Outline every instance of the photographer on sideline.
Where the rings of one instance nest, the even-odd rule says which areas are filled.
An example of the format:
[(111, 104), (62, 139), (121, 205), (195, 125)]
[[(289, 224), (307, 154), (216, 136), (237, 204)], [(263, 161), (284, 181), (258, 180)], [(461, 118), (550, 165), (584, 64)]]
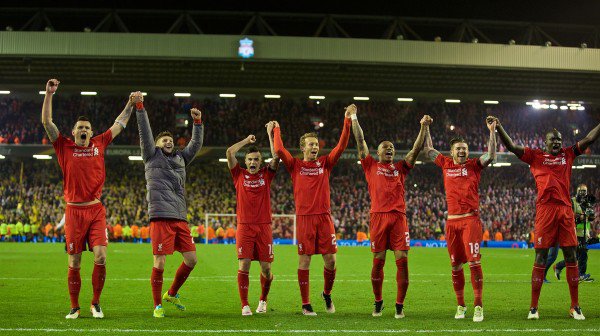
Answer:
[[(576, 251), (578, 262), (580, 282), (592, 282), (595, 280), (588, 274), (586, 274), (587, 267), (588, 251), (587, 245), (598, 243), (598, 238), (591, 238), (590, 231), (591, 222), (595, 219), (595, 214), (593, 208), (593, 206), (596, 201), (595, 197), (588, 193), (587, 186), (584, 184), (580, 184), (577, 188), (577, 194), (571, 200), (575, 217), (576, 231), (578, 242), (577, 251)], [(565, 261), (563, 260), (555, 265), (554, 270), (557, 279), (560, 279), (561, 270), (565, 267)]]

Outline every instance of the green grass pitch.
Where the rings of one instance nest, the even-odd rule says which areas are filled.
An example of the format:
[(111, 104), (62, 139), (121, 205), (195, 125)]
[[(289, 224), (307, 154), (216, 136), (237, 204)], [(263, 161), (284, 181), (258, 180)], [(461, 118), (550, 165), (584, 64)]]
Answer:
[[(242, 317), (237, 289), (237, 263), (234, 245), (198, 245), (199, 263), (180, 292), (188, 311), (180, 312), (165, 302), (166, 317), (158, 320), (152, 317), (152, 300), (149, 280), (152, 264), (151, 245), (110, 243), (107, 261), (107, 278), (101, 302), (106, 318), (94, 321), (90, 314), (92, 253), (84, 253), (82, 264), (81, 317), (75, 321), (63, 319), (70, 308), (66, 283), (67, 261), (63, 244), (25, 244), (1, 243), (0, 248), (0, 335), (43, 334), (47, 335), (126, 334), (172, 334), (179, 330), (195, 333), (251, 333), (296, 334), (337, 333), (416, 332), (441, 335), (465, 333), (508, 334), (547, 334), (591, 335), (600, 333), (600, 282), (580, 284), (579, 300), (587, 320), (576, 321), (568, 317), (569, 297), (566, 280), (557, 281), (550, 271), (551, 284), (544, 284), (540, 301), (540, 321), (526, 321), (530, 298), (530, 278), (534, 254), (533, 250), (503, 249), (483, 249), (484, 293), (485, 320), (481, 323), (472, 322), (473, 298), (468, 267), (465, 271), (468, 320), (453, 320), (456, 304), (451, 282), (449, 259), (446, 250), (441, 248), (413, 248), (409, 254), (410, 284), (405, 305), (406, 318), (399, 320), (393, 318), (396, 289), (395, 279), (396, 267), (390, 252), (385, 268), (384, 297), (386, 307), (381, 318), (371, 317), (373, 298), (370, 281), (372, 255), (366, 247), (343, 247), (339, 248), (337, 279), (332, 293), (337, 313), (327, 314), (319, 295), (323, 285), (323, 264), (321, 256), (314, 256), (311, 268), (311, 299), (318, 317), (301, 316), (299, 291), (296, 278), (297, 256), (295, 246), (275, 246), (274, 276), (267, 314)], [(255, 310), (260, 290), (259, 265), (253, 262), (251, 271), (250, 296), (251, 307)], [(169, 286), (182, 258), (178, 254), (167, 257), (164, 291)], [(592, 249), (589, 258), (588, 272), (600, 277), (600, 252)]]

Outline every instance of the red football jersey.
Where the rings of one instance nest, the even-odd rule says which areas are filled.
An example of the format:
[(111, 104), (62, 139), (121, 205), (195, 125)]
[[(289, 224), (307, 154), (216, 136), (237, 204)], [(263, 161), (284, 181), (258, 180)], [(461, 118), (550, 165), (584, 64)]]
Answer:
[(478, 212), (479, 204), (479, 192), (478, 188), (483, 167), (480, 162), (479, 158), (469, 159), (463, 164), (455, 164), (452, 158), (439, 154), (433, 162), (441, 168), (442, 168), (448, 209), (448, 215), (459, 215), (474, 212)]
[(405, 213), (406, 207), (404, 193), (405, 195), (405, 179), (407, 175), (412, 167), (404, 160), (395, 163), (387, 164), (381, 163), (376, 160), (369, 154), (366, 158), (361, 160), (361, 164), (367, 180), (369, 193), (371, 200), (371, 213), (380, 212), (390, 212), (395, 211)]
[(59, 134), (58, 138), (53, 142), (53, 146), (57, 155), (58, 162), (62, 170), (64, 180), (63, 184), (65, 201), (67, 202), (80, 203), (93, 201), (95, 199), (100, 199), (105, 179), (105, 169), (104, 154), (106, 147), (112, 142), (112, 134), (110, 129), (105, 132), (90, 139), (90, 143), (88, 147), (83, 147), (76, 145), (74, 141)]
[(247, 170), (243, 169), (238, 164), (230, 170), (232, 175), (236, 192), (237, 207), (236, 211), (238, 224), (258, 224), (271, 223), (271, 209), (270, 194), (271, 184), (276, 172), (267, 167), (262, 167), (256, 174), (250, 174)]
[(348, 144), (351, 122), (351, 118), (345, 118), (343, 128), (338, 143), (329, 154), (319, 157), (314, 161), (306, 161), (295, 158), (284, 148), (279, 127), (274, 128), (273, 132), (274, 136), (274, 148), (277, 154), (286, 167), (292, 178), (294, 191), (294, 198), (296, 209), (296, 215), (310, 215), (331, 213), (330, 198), (330, 188), (329, 179), (331, 171), (341, 156)]
[(331, 209), (330, 202), (330, 182), (329, 184), (330, 175), (333, 165), (328, 165), (327, 156), (322, 156), (313, 161), (305, 161), (297, 158), (293, 158), (292, 163), (286, 166), (291, 176), (294, 190), (294, 197), (297, 215), (308, 215), (330, 213)]
[(551, 204), (561, 204), (571, 207), (570, 192), (570, 183), (572, 167), (575, 157), (581, 154), (578, 144), (571, 147), (562, 148), (557, 156), (545, 152), (540, 149), (532, 149), (525, 146), (524, 154), (519, 158), (530, 165), (530, 170), (533, 175), (536, 182), (538, 193), (536, 201), (536, 205)]

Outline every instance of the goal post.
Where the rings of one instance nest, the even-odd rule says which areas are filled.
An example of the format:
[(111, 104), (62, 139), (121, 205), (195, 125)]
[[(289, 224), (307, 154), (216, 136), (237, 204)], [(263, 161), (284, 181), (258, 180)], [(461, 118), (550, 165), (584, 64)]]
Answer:
[[(220, 226), (223, 230), (231, 225), (237, 230), (237, 215), (229, 213), (205, 213), (204, 224), (204, 240), (205, 244), (209, 244), (212, 239), (209, 239), (209, 228), (212, 228), (216, 232), (217, 228), (214, 226)], [(296, 227), (296, 214), (272, 214), (272, 222), (281, 230), (281, 234), (277, 233), (274, 233), (274, 239), (283, 239), (291, 233), (293, 246), (297, 244)], [(213, 238), (217, 240), (217, 237)]]

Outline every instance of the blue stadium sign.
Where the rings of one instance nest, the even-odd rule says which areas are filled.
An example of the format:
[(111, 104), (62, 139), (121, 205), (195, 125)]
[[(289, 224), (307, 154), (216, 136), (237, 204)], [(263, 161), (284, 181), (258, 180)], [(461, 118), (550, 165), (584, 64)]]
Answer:
[(238, 55), (243, 58), (251, 58), (255, 55), (254, 54), (253, 40), (250, 39), (246, 37), (245, 38), (239, 41), (240, 45), (238, 51)]

